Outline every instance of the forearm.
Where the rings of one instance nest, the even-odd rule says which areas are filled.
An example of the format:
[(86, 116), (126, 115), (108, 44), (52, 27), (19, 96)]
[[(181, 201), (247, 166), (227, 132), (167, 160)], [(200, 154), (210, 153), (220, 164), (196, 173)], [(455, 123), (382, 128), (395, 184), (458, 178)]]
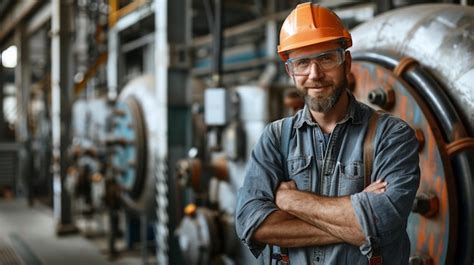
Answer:
[(258, 228), (253, 236), (253, 240), (259, 243), (264, 244), (277, 245), (281, 247), (301, 247), (342, 243), (342, 240), (310, 224), (282, 211), (275, 211), (267, 217), (263, 223)]
[(365, 242), (363, 231), (358, 222), (349, 197), (330, 197), (320, 196), (295, 190), (284, 191), (286, 192), (284, 201), (289, 202), (282, 204), (280, 208), (284, 211), (316, 227), (333, 236), (353, 245), (360, 246)]

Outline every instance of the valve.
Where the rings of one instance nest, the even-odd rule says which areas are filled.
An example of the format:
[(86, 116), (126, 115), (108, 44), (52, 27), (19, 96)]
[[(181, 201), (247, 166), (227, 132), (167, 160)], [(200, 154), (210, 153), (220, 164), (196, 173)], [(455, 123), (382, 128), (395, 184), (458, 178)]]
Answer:
[(414, 255), (416, 256), (411, 256), (409, 259), (409, 265), (433, 265), (433, 260), (431, 257), (424, 255)]
[(113, 109), (113, 112), (112, 112), (114, 116), (122, 117), (126, 116), (126, 114), (124, 110), (117, 108)]
[(387, 110), (393, 107), (394, 103), (394, 92), (392, 89), (386, 90), (381, 88), (377, 88), (369, 92), (368, 97), (368, 101), (372, 104), (376, 105), (386, 110)]
[(113, 145), (124, 146), (129, 145), (135, 143), (132, 141), (128, 140), (125, 138), (117, 138), (113, 137), (106, 140), (106, 144), (110, 146)]
[(184, 209), (184, 212), (186, 216), (193, 217), (196, 215), (197, 206), (195, 204), (191, 203), (192, 204), (188, 204)]
[(179, 185), (183, 188), (188, 187), (192, 187), (195, 192), (200, 192), (201, 188), (202, 163), (200, 159), (182, 159), (177, 162), (176, 167), (177, 177)]
[(433, 216), (438, 212), (439, 206), (439, 202), (438, 198), (434, 195), (430, 195), (423, 193), (421, 193), (416, 196), (412, 207), (412, 211), (416, 213), (418, 213), (428, 218)]

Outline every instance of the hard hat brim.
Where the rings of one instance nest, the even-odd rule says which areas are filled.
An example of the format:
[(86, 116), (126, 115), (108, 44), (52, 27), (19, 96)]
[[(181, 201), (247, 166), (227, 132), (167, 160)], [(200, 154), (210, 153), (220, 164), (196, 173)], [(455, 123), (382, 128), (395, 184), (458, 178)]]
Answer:
[(313, 39), (309, 39), (305, 41), (296, 43), (292, 45), (286, 45), (284, 49), (281, 49), (281, 45), (278, 45), (278, 52), (282, 60), (285, 61), (288, 59), (288, 53), (293, 50), (296, 49), (305, 47), (319, 44), (328, 42), (343, 39), (344, 41), (344, 45), (343, 43), (342, 48), (346, 49), (352, 45), (351, 39), (349, 38), (337, 36), (331, 36), (333, 37), (318, 38), (317, 40)]

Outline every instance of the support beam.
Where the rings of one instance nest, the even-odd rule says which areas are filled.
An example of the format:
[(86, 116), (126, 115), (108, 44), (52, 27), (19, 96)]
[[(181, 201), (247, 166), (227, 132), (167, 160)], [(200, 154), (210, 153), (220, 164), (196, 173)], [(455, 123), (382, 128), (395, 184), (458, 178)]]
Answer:
[(157, 191), (157, 219), (158, 221), (156, 229), (157, 233), (156, 240), (156, 246), (157, 260), (159, 264), (165, 265), (169, 265), (169, 247), (170, 243), (169, 236), (173, 234), (169, 227), (168, 200), (168, 166), (167, 162), (169, 150), (168, 149), (168, 77), (169, 57), (168, 34), (168, 0), (157, 0), (155, 3), (155, 92), (160, 116), (156, 117), (157, 125), (159, 132), (156, 136), (159, 141), (156, 160), (157, 162), (155, 171)]
[(0, 142), (4, 142), (7, 137), (6, 134), (6, 128), (7, 130), (6, 123), (4, 113), (4, 104), (3, 106), (4, 98), (4, 77), (5, 71), (4, 73), (3, 65), (1, 62), (1, 52), (0, 54)]
[(26, 17), (36, 8), (45, 1), (18, 0), (15, 5), (12, 9), (12, 11), (7, 14), (4, 18), (0, 20), (0, 25), (3, 25), (0, 28), (0, 43), (4, 42), (4, 38), (10, 34), (22, 20)]
[(17, 120), (15, 124), (15, 135), (16, 141), (19, 145), (18, 160), (17, 182), (16, 193), (19, 195), (27, 194), (28, 200), (32, 204), (32, 193), (30, 188), (31, 178), (30, 164), (31, 158), (30, 138), (28, 130), (28, 106), (31, 82), (31, 69), (29, 59), (28, 39), (27, 38), (24, 23), (19, 23), (16, 28), (14, 38), (14, 42), (17, 49), (17, 64), (14, 77), (15, 79), (17, 106)]
[(12, 5), (13, 1), (14, 0), (2, 0), (4, 1), (0, 1), (0, 17), (3, 17), (5, 14), (7, 10), (8, 12), (9, 7)]
[(52, 0), (52, 55), (52, 127), (53, 149), (53, 178), (54, 214), (56, 222), (56, 233), (59, 235), (78, 231), (73, 222), (71, 207), (70, 196), (64, 188), (64, 184), (66, 176), (67, 162), (67, 148), (70, 142), (70, 121), (73, 89), (73, 51), (72, 47), (73, 41), (72, 27), (73, 11), (73, 0)]
[[(140, 8), (130, 13), (123, 13), (122, 17), (112, 18), (108, 18), (113, 20), (113, 26), (109, 25), (108, 40), (107, 76), (108, 88), (108, 99), (112, 101), (116, 99), (119, 93), (119, 89), (123, 84), (123, 59), (122, 43), (120, 43), (120, 33), (124, 30), (136, 24), (144, 18), (152, 15), (154, 11), (154, 2), (149, 5), (139, 5)], [(114, 5), (115, 1), (109, 2)], [(118, 9), (116, 8), (110, 7), (114, 10)]]
[(117, 27), (112, 27), (114, 28), (109, 29), (108, 36), (108, 46), (107, 69), (107, 74), (108, 92), (107, 96), (110, 101), (115, 101), (118, 95), (119, 75), (119, 63), (121, 60), (120, 46), (119, 37), (119, 31)]
[(157, 194), (157, 234), (156, 238), (157, 260), (159, 265), (176, 264), (184, 264), (175, 233), (182, 210), (177, 192), (174, 188), (177, 184), (174, 178), (177, 158), (185, 157), (191, 144), (190, 111), (189, 68), (183, 67), (189, 60), (186, 53), (179, 55), (177, 47), (189, 47), (191, 40), (191, 17), (189, 13), (191, 9), (191, 0), (155, 0), (155, 90), (158, 114), (153, 124), (157, 129), (157, 134), (152, 136), (156, 144), (157, 152), (155, 171)]
[(33, 34), (42, 27), (49, 21), (51, 21), (51, 13), (52, 11), (51, 4), (49, 1), (46, 3), (37, 10), (28, 20), (26, 28), (27, 35), (31, 35)]

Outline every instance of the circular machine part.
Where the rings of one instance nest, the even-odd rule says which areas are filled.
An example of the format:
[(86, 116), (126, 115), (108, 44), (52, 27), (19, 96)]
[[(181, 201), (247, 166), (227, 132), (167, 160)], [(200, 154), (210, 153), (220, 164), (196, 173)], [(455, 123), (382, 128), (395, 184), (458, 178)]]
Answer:
[(192, 212), (188, 212), (186, 216), (182, 220), (176, 232), (179, 244), (185, 263), (191, 265), (199, 265), (210, 264), (214, 254), (217, 253), (222, 242), (219, 237), (218, 227), (216, 222), (218, 213), (209, 209), (200, 207), (196, 209)]
[[(441, 4), (437, 5), (430, 4), (408, 7), (385, 13), (373, 20), (359, 26), (351, 32), (354, 40), (353, 55), (353, 72), (355, 80), (354, 93), (359, 100), (369, 104), (369, 93), (394, 90), (393, 108), (386, 110), (410, 123), (417, 131), (417, 138), (423, 145), (419, 148), (421, 175), (421, 181), (418, 193), (418, 203), (413, 207), (416, 212), (410, 215), (407, 229), (412, 243), (412, 257), (419, 256), (431, 258), (434, 264), (471, 264), (474, 260), (474, 176), (474, 151), (472, 146), (474, 127), (474, 96), (472, 82), (474, 75), (473, 63), (474, 59), (474, 7)], [(452, 151), (452, 146), (458, 146), (458, 143), (463, 143), (459, 150)]]
[[(409, 218), (407, 230), (412, 244), (411, 254), (427, 254), (435, 260), (437, 265), (448, 259), (448, 251), (454, 251), (454, 246), (449, 245), (456, 233), (456, 212), (455, 205), (456, 197), (450, 163), (445, 149), (442, 135), (434, 117), (421, 99), (411, 87), (401, 80), (390, 71), (379, 65), (368, 62), (354, 62), (352, 68), (356, 84), (353, 92), (356, 98), (365, 103), (370, 105), (369, 94), (375, 90), (389, 88), (393, 89), (395, 96), (394, 104), (390, 112), (408, 122), (412, 127), (423, 131), (425, 147), (419, 151), (421, 174), (420, 186), (417, 195), (425, 193), (435, 194), (442, 202), (436, 215), (428, 218), (423, 215), (412, 213)], [(370, 106), (378, 108), (375, 104)]]
[(138, 101), (135, 96), (129, 96), (122, 101), (116, 102), (114, 113), (111, 119), (112, 135), (111, 142), (115, 142), (111, 161), (112, 169), (116, 178), (117, 182), (121, 187), (124, 193), (125, 202), (133, 202), (140, 198), (142, 192), (146, 174), (146, 134), (142, 111)]
[(195, 158), (188, 158), (186, 159), (182, 159), (178, 161), (176, 167), (177, 176), (178, 184), (181, 186), (178, 188), (183, 188), (190, 187), (196, 192), (201, 192), (201, 186), (202, 179), (201, 181), (202, 172), (203, 168), (201, 159)]
[(474, 7), (450, 4), (422, 4), (394, 10), (383, 14), (366, 23), (362, 24), (351, 31), (353, 39), (353, 46), (350, 51), (374, 51), (385, 52), (400, 57), (411, 57), (422, 63), (424, 67), (430, 71), (443, 86), (463, 120), (468, 121), (465, 125), (470, 135), (474, 136), (474, 97), (472, 81), (474, 77), (474, 24)]
[(115, 150), (112, 155), (112, 168), (119, 184), (123, 190), (122, 199), (128, 207), (136, 211), (145, 212), (153, 218), (156, 218), (156, 200), (155, 196), (156, 192), (154, 173), (154, 163), (157, 156), (156, 151), (156, 137), (157, 133), (156, 122), (153, 120), (158, 116), (156, 108), (157, 103), (154, 93), (154, 80), (152, 75), (137, 78), (129, 82), (122, 90), (116, 103), (111, 120), (111, 135), (109, 139), (109, 145), (112, 144)]

